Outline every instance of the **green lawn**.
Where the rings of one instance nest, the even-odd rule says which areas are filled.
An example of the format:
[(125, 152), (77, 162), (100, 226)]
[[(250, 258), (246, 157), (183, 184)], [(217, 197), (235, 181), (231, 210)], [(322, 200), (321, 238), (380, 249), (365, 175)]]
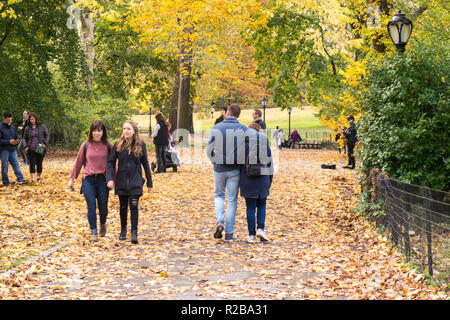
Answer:
[[(328, 128), (317, 118), (313, 114), (317, 112), (316, 108), (310, 106), (306, 106), (302, 109), (296, 108), (292, 109), (291, 118), (291, 130), (295, 127), (302, 137), (302, 138), (306, 135), (311, 136), (316, 135), (321, 137), (325, 133), (329, 132)], [(283, 111), (279, 108), (266, 109), (266, 122), (268, 130), (275, 129), (277, 125), (284, 130), (287, 135), (289, 124), (289, 116), (286, 110)], [(220, 116), (220, 112), (216, 112), (213, 116), (209, 115), (205, 119), (201, 119), (199, 114), (194, 114), (194, 131), (205, 131), (209, 130), (213, 127), (215, 119)], [(252, 121), (253, 109), (242, 110), (239, 120), (243, 125), (249, 125)], [(149, 121), (149, 115), (133, 115), (133, 120), (137, 122), (140, 127), (148, 127)], [(153, 116), (152, 119), (152, 126), (153, 128), (156, 122)]]

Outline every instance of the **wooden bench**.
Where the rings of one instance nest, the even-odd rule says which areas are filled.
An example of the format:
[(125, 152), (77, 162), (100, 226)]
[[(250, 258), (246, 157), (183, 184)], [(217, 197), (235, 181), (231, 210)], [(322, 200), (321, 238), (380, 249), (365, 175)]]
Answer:
[(310, 149), (321, 149), (321, 143), (300, 143), (298, 144), (299, 148)]

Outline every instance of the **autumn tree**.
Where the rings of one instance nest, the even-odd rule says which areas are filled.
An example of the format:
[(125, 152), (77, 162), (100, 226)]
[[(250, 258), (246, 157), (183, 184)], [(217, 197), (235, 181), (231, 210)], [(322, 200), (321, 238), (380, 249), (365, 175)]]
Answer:
[(172, 94), (170, 118), (175, 128), (180, 127), (193, 131), (192, 108), (189, 99), (189, 94), (191, 86), (192, 70), (198, 66), (198, 62), (203, 60), (205, 56), (227, 59), (227, 51), (233, 50), (234, 45), (232, 40), (250, 26), (260, 23), (264, 20), (263, 9), (259, 1), (253, 0), (240, 1), (236, 0), (226, 1), (213, 0), (208, 2), (202, 1), (151, 1), (145, 0), (130, 3), (128, 13), (125, 22), (140, 34), (140, 38), (143, 43), (150, 42), (159, 43), (157, 50), (161, 52), (168, 52), (177, 55), (178, 66)]

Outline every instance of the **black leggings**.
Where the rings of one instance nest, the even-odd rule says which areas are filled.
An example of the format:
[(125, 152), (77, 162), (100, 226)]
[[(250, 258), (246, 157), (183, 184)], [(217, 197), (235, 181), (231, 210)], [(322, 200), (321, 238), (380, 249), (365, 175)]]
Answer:
[(130, 207), (130, 211), (131, 229), (132, 231), (136, 230), (137, 232), (138, 220), (138, 204), (140, 196), (139, 195), (125, 196), (119, 195), (120, 209), (121, 230), (126, 230), (127, 225), (128, 207), (129, 206)]
[(43, 166), (42, 166), (45, 153), (43, 154), (36, 153), (36, 152), (30, 149), (28, 149), (28, 155), (29, 163), (30, 173), (34, 173), (37, 171), (38, 174), (41, 174), (43, 170)]

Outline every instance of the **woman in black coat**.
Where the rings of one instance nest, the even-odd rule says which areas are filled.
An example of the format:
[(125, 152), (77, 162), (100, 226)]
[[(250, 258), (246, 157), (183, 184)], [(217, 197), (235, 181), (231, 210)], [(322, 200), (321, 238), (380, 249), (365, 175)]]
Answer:
[[(23, 138), (23, 147), (28, 156), (29, 162), (29, 166), (32, 183), (41, 181), (41, 176), (43, 169), (43, 161), (50, 138), (49, 134), (45, 125), (41, 123), (37, 114), (33, 112), (29, 115), (28, 124), (24, 131)], [(39, 148), (43, 148), (44, 148), (42, 153), (39, 152)], [(37, 181), (36, 178), (36, 171), (37, 173)]]
[[(246, 202), (247, 219), (249, 235), (248, 243), (254, 243), (256, 235), (262, 241), (269, 241), (264, 231), (266, 214), (266, 200), (269, 195), (269, 191), (273, 177), (273, 163), (271, 158), (271, 154), (268, 137), (263, 133), (259, 132), (261, 129), (260, 124), (252, 123), (246, 133), (245, 151), (246, 157), (246, 164), (242, 166), (240, 177), (240, 195), (245, 198)], [(259, 162), (264, 165), (260, 175), (254, 176), (249, 176), (248, 172), (249, 168), (249, 164), (255, 164)], [(252, 157), (254, 161), (251, 161)], [(255, 220), (256, 213), (256, 222)]]
[[(137, 124), (128, 120), (123, 124), (123, 132), (120, 138), (114, 145), (108, 158), (106, 175), (107, 185), (109, 189), (115, 188), (115, 194), (119, 196), (120, 205), (121, 232), (118, 240), (126, 240), (127, 215), (128, 205), (130, 208), (131, 230), (131, 242), (135, 244), (138, 242), (137, 237), (138, 215), (138, 202), (143, 193), (143, 186), (145, 182), (142, 176), (142, 167), (144, 168), (148, 191), (153, 187), (152, 182), (151, 175), (145, 143), (140, 140)], [(114, 170), (118, 159), (118, 164), (116, 176), (114, 183)]]

